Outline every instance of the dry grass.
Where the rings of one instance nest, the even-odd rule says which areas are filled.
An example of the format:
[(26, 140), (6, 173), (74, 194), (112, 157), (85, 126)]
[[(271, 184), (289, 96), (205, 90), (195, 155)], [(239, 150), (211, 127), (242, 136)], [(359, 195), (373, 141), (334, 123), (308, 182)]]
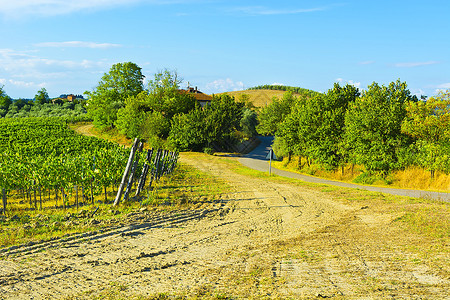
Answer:
[(120, 134), (117, 128), (109, 128), (102, 130), (97, 128), (90, 122), (83, 122), (79, 123), (74, 123), (69, 125), (70, 128), (80, 134), (90, 136), (94, 136), (98, 138), (115, 142), (121, 145), (124, 145), (128, 147), (133, 144), (133, 140), (126, 137), (122, 134)]
[[(386, 179), (379, 178), (379, 179), (374, 178), (373, 185), (393, 187), (412, 189), (427, 190), (450, 192), (450, 175), (440, 172), (436, 172), (434, 179), (431, 179), (430, 172), (417, 167), (410, 167), (405, 170), (396, 171), (391, 173)], [(325, 170), (317, 165), (312, 165), (308, 167), (304, 165), (300, 169), (298, 158), (294, 156), (289, 163), (286, 158), (282, 161), (277, 161), (273, 162), (273, 167), (283, 170), (306, 174), (328, 179), (346, 182), (353, 182), (365, 169), (361, 166), (354, 166), (348, 165), (344, 168), (344, 173), (340, 168), (336, 170)]]
[[(256, 107), (264, 107), (272, 102), (273, 97), (277, 97), (277, 98), (281, 99), (286, 91), (270, 90), (246, 90), (242, 91), (236, 91), (223, 93), (234, 97), (237, 101), (241, 95), (245, 94), (249, 96), (250, 98), (250, 102)], [(294, 93), (294, 96), (298, 96), (298, 94)]]
[(416, 167), (411, 167), (407, 169), (400, 171), (396, 171), (393, 176), (394, 180), (393, 185), (404, 188), (425, 189), (435, 190), (450, 191), (450, 175), (440, 172), (436, 172), (434, 179), (431, 179), (430, 172), (420, 168)]

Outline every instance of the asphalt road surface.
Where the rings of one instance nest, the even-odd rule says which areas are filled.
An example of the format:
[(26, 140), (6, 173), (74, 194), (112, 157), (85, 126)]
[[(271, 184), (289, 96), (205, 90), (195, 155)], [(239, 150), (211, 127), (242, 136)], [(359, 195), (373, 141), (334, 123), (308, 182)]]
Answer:
[[(299, 179), (308, 182), (324, 184), (343, 187), (355, 188), (397, 195), (417, 198), (434, 199), (442, 201), (450, 202), (450, 193), (436, 192), (421, 190), (389, 188), (362, 185), (330, 180), (281, 170), (277, 169), (272, 166), (271, 171), (274, 174), (285, 177)], [(269, 172), (269, 163), (267, 157), (273, 141), (273, 137), (260, 137), (261, 142), (257, 148), (256, 148), (250, 153), (239, 159), (242, 164), (253, 169), (265, 172)]]

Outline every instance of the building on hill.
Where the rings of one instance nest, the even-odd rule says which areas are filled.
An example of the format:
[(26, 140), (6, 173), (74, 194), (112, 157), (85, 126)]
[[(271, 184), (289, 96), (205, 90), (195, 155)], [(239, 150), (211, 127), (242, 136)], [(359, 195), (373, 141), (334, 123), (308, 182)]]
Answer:
[(85, 98), (81, 95), (67, 94), (61, 94), (59, 97), (60, 99), (69, 101), (70, 102), (71, 102), (77, 99), (83, 99)]
[(209, 95), (203, 93), (196, 88), (198, 87), (193, 88), (188, 86), (186, 90), (180, 90), (180, 92), (185, 93), (187, 93), (193, 96), (198, 102), (202, 107), (211, 103), (213, 97)]

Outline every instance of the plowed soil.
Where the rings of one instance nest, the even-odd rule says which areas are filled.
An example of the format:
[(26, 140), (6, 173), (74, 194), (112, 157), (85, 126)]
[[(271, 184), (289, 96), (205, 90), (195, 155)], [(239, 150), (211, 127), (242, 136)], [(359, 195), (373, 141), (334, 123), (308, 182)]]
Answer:
[(450, 299), (450, 274), (448, 244), (430, 257), (425, 257), (415, 246), (429, 243), (427, 239), (407, 231), (396, 223), (399, 213), (380, 210), (354, 202), (336, 199), (330, 194), (316, 188), (243, 175), (230, 170), (218, 157), (202, 158), (187, 155), (180, 157), (183, 163), (190, 164), (225, 181), (230, 188), (217, 202), (205, 204), (197, 209), (158, 214), (142, 211), (130, 216), (129, 224), (118, 226), (107, 231), (83, 235), (30, 246), (22, 246), (2, 255), (0, 262), (0, 299), (70, 299), (156, 297), (162, 298), (172, 296), (222, 299), (227, 298), (281, 298), (298, 299), (325, 298), (350, 299)]

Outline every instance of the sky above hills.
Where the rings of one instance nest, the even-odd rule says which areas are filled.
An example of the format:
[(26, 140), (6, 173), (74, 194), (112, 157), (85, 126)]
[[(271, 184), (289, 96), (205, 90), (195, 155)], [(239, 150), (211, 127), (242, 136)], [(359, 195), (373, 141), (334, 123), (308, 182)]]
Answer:
[(398, 79), (406, 81), (412, 93), (431, 96), (441, 89), (450, 89), (450, 0), (379, 0), (375, 1), (355, 0), (278, 1), (222, 0), (0, 0), (0, 84), (8, 95), (14, 98), (31, 98), (44, 86), (51, 97), (69, 93), (79, 94), (95, 88), (101, 77), (114, 63), (130, 61), (139, 65), (147, 79), (152, 79), (155, 73), (164, 69), (176, 70), (184, 80), (183, 86), (197, 86), (202, 92), (215, 93), (242, 89), (264, 84), (282, 84), (326, 92), (335, 82), (348, 83), (364, 89), (374, 81), (386, 85)]

